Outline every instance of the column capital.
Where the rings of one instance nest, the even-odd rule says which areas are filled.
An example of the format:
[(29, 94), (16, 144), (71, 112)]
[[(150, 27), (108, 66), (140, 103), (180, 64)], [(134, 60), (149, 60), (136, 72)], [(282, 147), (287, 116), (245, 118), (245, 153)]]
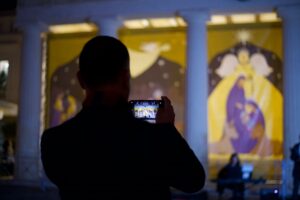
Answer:
[(110, 24), (116, 26), (121, 26), (123, 22), (122, 18), (114, 16), (93, 16), (90, 18), (90, 22), (91, 21), (99, 26), (105, 25), (106, 24)]
[(296, 5), (281, 6), (277, 8), (277, 13), (278, 11), (279, 16), (283, 18), (283, 20), (287, 19), (300, 20), (300, 4), (294, 4)]
[(100, 35), (106, 35), (111, 36), (117, 38), (117, 33), (119, 28), (122, 24), (123, 20), (121, 18), (114, 16), (92, 16), (90, 19), (90, 21), (94, 23), (98, 26)]
[(47, 32), (49, 28), (49, 27), (46, 23), (39, 21), (27, 21), (17, 20), (15, 24), (15, 27), (23, 31), (27, 31), (36, 30), (40, 32)]
[(178, 15), (182, 17), (188, 24), (201, 23), (206, 23), (206, 21), (210, 19), (210, 14), (209, 10), (205, 9), (195, 9), (193, 10), (182, 10), (178, 12)]

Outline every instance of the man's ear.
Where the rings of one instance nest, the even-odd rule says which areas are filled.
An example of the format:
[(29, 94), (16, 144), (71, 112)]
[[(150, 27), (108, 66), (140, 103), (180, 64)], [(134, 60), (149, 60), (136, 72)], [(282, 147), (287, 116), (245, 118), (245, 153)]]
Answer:
[(84, 81), (81, 73), (80, 72), (79, 70), (77, 73), (77, 78), (81, 87), (83, 88), (81, 89), (86, 89), (87, 87), (86, 88), (86, 83)]

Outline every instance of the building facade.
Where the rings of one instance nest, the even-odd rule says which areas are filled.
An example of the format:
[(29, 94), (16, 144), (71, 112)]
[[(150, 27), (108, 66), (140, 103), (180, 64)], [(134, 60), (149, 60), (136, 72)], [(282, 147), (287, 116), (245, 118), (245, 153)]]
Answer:
[(207, 41), (207, 23), (212, 15), (221, 14), (276, 12), (282, 20), (283, 34), (283, 92), (284, 100), (283, 159), (284, 171), (282, 175), (282, 189), (283, 195), (289, 192), (292, 179), (289, 174), (292, 168), (292, 163), (289, 158), (290, 152), (289, 148), (298, 140), (300, 127), (299, 122), (300, 114), (300, 93), (297, 87), (300, 82), (300, 69), (297, 65), (300, 61), (300, 52), (299, 48), (300, 42), (300, 0), (278, 1), (280, 0), (246, 1), (228, 0), (221, 3), (217, 0), (205, 1), (185, 1), (175, 0), (162, 2), (143, 0), (109, 1), (105, 0), (97, 1), (68, 0), (62, 1), (37, 1), (21, 0), (17, 9), (16, 25), (23, 33), (21, 53), (21, 60), (17, 146), (16, 167), (16, 180), (31, 183), (39, 183), (43, 176), (40, 160), (39, 146), (42, 130), (44, 129), (45, 81), (46, 64), (45, 59), (45, 33), (50, 31), (51, 26), (63, 24), (88, 23), (94, 23), (98, 28), (99, 34), (118, 37), (117, 31), (125, 20), (136, 19), (171, 17), (182, 17), (186, 23), (186, 66), (184, 132), (186, 139), (208, 172), (208, 139), (207, 102), (208, 96)]

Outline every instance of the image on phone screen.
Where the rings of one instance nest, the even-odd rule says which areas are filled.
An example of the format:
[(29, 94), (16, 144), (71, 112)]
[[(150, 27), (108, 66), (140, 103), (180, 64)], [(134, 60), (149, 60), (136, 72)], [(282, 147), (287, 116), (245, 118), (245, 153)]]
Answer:
[(145, 120), (152, 123), (155, 123), (156, 115), (159, 108), (160, 107), (162, 106), (162, 101), (160, 100), (132, 100), (128, 103), (130, 103), (131, 109), (133, 113), (134, 117)]

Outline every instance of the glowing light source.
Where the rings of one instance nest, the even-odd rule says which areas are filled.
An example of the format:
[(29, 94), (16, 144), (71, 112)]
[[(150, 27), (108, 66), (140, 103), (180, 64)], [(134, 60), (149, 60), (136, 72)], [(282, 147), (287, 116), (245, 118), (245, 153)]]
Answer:
[(211, 21), (208, 23), (213, 24), (226, 24), (227, 23), (227, 19), (226, 16), (220, 15), (214, 15), (211, 17)]
[(89, 32), (96, 31), (97, 29), (97, 27), (95, 25), (87, 23), (79, 23), (77, 24), (69, 24), (57, 25), (53, 25), (49, 27), (49, 31), (52, 33), (68, 33), (85, 32)]
[(272, 12), (273, 13), (265, 13), (259, 14), (259, 20), (262, 22), (272, 22), (277, 21), (279, 20), (276, 13)]
[(231, 15), (231, 21), (234, 23), (254, 23), (256, 20), (256, 16), (253, 14), (235, 14)]
[(146, 27), (149, 26), (149, 20), (147, 19), (142, 19), (141, 22), (142, 25)]
[(179, 26), (186, 26), (186, 22), (182, 19), (184, 18), (178, 17), (176, 17), (176, 20)]
[(158, 18), (154, 19), (150, 19), (150, 22), (153, 27), (174, 27), (178, 26), (178, 24), (175, 18)]
[(139, 20), (127, 20), (124, 22), (124, 26), (127, 28), (132, 29), (139, 29), (148, 27), (150, 24), (148, 20), (146, 19), (141, 19)]
[(159, 18), (143, 19), (131, 20), (127, 20), (124, 22), (124, 26), (127, 28), (132, 29), (139, 29), (152, 27), (153, 28), (162, 28), (173, 27), (186, 26), (186, 25), (185, 21), (181, 18), (180, 17), (176, 17), (174, 18)]
[[(269, 13), (265, 13), (255, 14), (249, 13), (237, 14), (227, 15), (229, 16), (223, 15), (212, 15), (210, 21), (208, 21), (208, 25), (214, 25), (237, 24), (250, 23), (269, 22), (273, 22), (280, 21), (280, 20), (275, 12), (271, 12)], [(156, 18), (144, 19), (126, 20), (124, 23), (125, 28), (133, 29), (152, 28), (156, 28), (179, 27), (183, 27), (187, 26), (187, 24), (182, 17), (171, 17), (169, 18)]]
[(8, 74), (9, 66), (9, 61), (7, 60), (0, 60), (0, 73), (4, 73), (6, 76)]

